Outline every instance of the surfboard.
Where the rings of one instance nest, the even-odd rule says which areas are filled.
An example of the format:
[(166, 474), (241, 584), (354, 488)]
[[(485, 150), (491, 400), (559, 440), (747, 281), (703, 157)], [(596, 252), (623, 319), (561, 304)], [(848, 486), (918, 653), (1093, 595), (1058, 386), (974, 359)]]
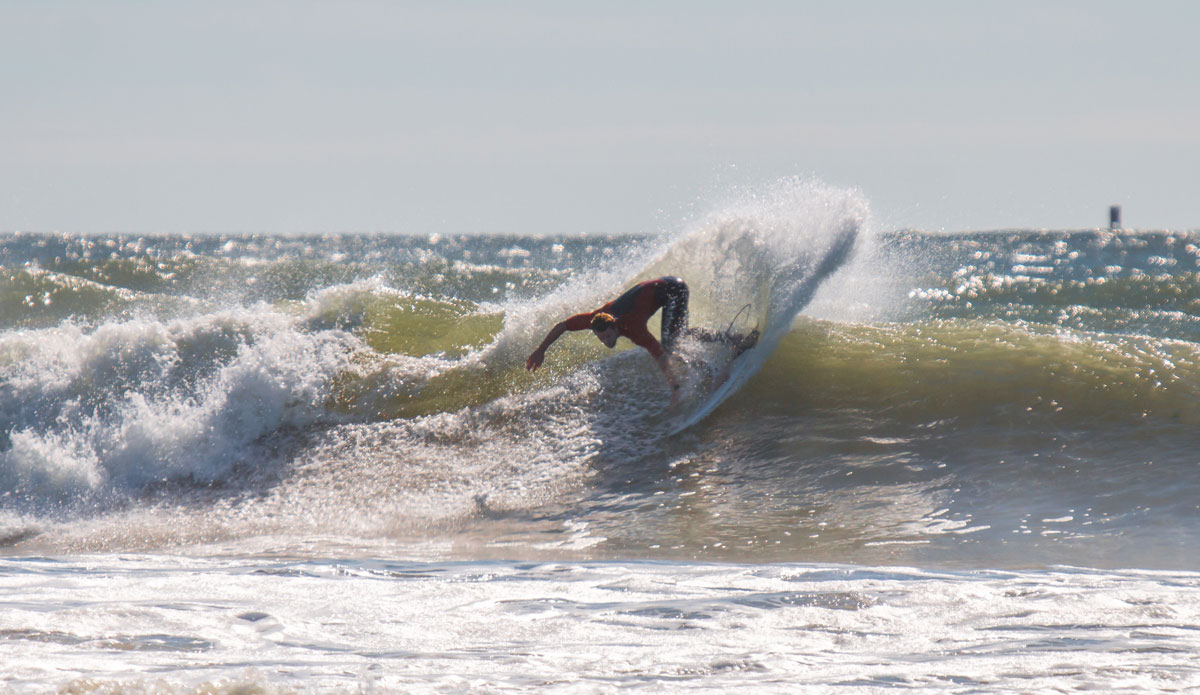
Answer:
[[(690, 393), (686, 395), (681, 404), (683, 412), (670, 419), (668, 427), (668, 436), (673, 435), (697, 423), (705, 417), (757, 370), (748, 368), (747, 364), (752, 361), (763, 326), (749, 324), (751, 305), (747, 304), (736, 315), (722, 334), (712, 334), (729, 340), (727, 344), (719, 344), (692, 357), (688, 364)], [(753, 335), (754, 345), (744, 348), (743, 341)]]
[(721, 365), (719, 356), (703, 360), (707, 365), (725, 369), (724, 378), (713, 378), (706, 388), (695, 389), (681, 406), (679, 413), (666, 420), (667, 435), (672, 436), (699, 423), (758, 372), (790, 328), (792, 321), (809, 302), (820, 285), (848, 259), (858, 233), (858, 225), (852, 222), (840, 229), (823, 255), (811, 270), (805, 270), (781, 297), (773, 298), (762, 313), (759, 326), (760, 336), (754, 347), (729, 357)]

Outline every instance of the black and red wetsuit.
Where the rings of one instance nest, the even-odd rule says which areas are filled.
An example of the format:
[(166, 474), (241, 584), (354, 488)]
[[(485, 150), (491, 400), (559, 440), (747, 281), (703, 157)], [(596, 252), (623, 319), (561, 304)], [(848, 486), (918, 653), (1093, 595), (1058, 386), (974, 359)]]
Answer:
[[(594, 316), (602, 312), (614, 316), (620, 334), (651, 353), (656, 358), (673, 349), (675, 341), (687, 327), (687, 312), (689, 293), (686, 283), (678, 277), (663, 277), (637, 284), (618, 297), (592, 312), (577, 314), (565, 320), (565, 329), (572, 331), (588, 329)], [(661, 345), (647, 329), (647, 322), (660, 307), (663, 311), (661, 321)]]

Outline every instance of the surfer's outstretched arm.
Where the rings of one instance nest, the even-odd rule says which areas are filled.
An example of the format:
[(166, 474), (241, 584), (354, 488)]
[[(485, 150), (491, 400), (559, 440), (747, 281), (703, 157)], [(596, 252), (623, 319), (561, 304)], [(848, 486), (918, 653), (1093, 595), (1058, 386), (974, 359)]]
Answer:
[(527, 371), (535, 371), (540, 367), (544, 360), (546, 350), (565, 332), (585, 329), (591, 317), (591, 314), (578, 314), (558, 323), (551, 329), (542, 342), (529, 357), (526, 364)]
[(555, 325), (546, 336), (542, 342), (527, 359), (526, 368), (530, 371), (534, 371), (538, 369), (544, 361), (545, 353), (549, 346), (555, 342), (566, 330), (566, 322), (564, 321)]

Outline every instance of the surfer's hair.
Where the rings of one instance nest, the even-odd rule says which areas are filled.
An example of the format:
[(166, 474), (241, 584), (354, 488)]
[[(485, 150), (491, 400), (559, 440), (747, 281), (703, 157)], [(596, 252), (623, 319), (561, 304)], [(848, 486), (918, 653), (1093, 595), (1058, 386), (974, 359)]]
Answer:
[(604, 331), (611, 327), (616, 325), (616, 320), (612, 315), (605, 312), (598, 312), (592, 316), (590, 326), (593, 331)]

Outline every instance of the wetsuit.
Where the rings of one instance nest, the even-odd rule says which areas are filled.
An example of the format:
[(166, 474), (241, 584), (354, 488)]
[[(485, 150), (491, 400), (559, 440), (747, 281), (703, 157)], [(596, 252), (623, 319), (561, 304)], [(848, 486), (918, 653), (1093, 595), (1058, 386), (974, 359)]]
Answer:
[[(651, 353), (656, 358), (667, 352), (672, 352), (676, 339), (687, 329), (687, 318), (689, 291), (685, 282), (677, 277), (664, 277), (639, 283), (595, 311), (577, 314), (565, 320), (565, 329), (572, 331), (589, 329), (594, 315), (604, 312), (613, 316), (620, 334)], [(660, 307), (662, 309), (661, 326), (661, 343), (647, 330), (647, 322)]]

